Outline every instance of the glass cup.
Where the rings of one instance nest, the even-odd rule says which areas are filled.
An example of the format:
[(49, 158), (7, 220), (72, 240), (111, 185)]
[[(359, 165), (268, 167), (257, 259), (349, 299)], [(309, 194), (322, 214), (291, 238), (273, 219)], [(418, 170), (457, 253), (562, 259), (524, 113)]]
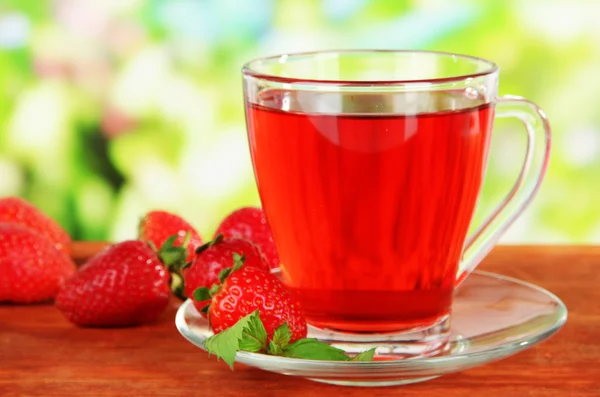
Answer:
[[(246, 120), (253, 165), (261, 201), (280, 257), (282, 281), (295, 293), (314, 335), (353, 352), (376, 346), (395, 356), (428, 356), (440, 351), (448, 341), (453, 291), (480, 262), (534, 197), (546, 172), (550, 150), (550, 127), (542, 110), (526, 99), (511, 96), (497, 97), (498, 68), (493, 62), (475, 57), (440, 52), (359, 50), (355, 51), (328, 51), (280, 55), (250, 61), (243, 68)], [(515, 117), (523, 122), (527, 136), (526, 152), (520, 174), (508, 195), (473, 234), (469, 232), (485, 172), (495, 117)]]

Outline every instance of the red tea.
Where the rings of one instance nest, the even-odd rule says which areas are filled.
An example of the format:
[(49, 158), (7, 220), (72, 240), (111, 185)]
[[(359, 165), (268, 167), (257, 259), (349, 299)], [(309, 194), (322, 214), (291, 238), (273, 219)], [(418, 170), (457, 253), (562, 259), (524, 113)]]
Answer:
[[(280, 256), (284, 281), (297, 295), (309, 323), (320, 327), (353, 332), (397, 331), (428, 323), (432, 324), (449, 313), (457, 268), (482, 181), (494, 109), (485, 103), (456, 110), (443, 109), (461, 104), (450, 92), (442, 93), (444, 100), (431, 96), (425, 110), (435, 110), (410, 116), (376, 113), (378, 107), (385, 111), (392, 106), (381, 94), (365, 97), (337, 94), (337, 98), (305, 98), (291, 97), (284, 91), (271, 91), (262, 97), (261, 104), (248, 104), (246, 109), (251, 149), (259, 192)], [(337, 114), (309, 112), (319, 107), (344, 111)], [(405, 108), (411, 103), (410, 98), (400, 98)], [(421, 105), (411, 110), (424, 110)]]

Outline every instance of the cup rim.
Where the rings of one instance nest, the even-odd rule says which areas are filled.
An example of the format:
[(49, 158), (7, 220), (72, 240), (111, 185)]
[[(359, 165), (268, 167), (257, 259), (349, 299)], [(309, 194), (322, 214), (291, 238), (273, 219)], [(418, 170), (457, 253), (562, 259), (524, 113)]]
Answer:
[[(453, 82), (489, 75), (496, 73), (499, 69), (496, 63), (487, 59), (471, 55), (450, 52), (430, 50), (414, 50), (406, 49), (402, 50), (390, 49), (334, 49), (330, 50), (321, 50), (283, 53), (267, 56), (255, 58), (245, 63), (242, 68), (242, 75), (282, 83), (303, 83), (316, 84), (339, 85), (361, 86), (370, 85), (408, 85), (416, 83), (430, 83), (432, 84)], [(252, 67), (257, 64), (265, 62), (270, 62), (284, 58), (294, 57), (298, 58), (324, 54), (351, 54), (353, 53), (358, 54), (362, 53), (366, 54), (371, 53), (375, 54), (388, 53), (408, 54), (412, 53), (417, 54), (425, 54), (454, 57), (474, 62), (480, 62), (488, 66), (481, 71), (473, 73), (446, 77), (419, 79), (410, 79), (348, 80), (324, 79), (312, 79), (293, 77), (285, 77), (257, 71)]]

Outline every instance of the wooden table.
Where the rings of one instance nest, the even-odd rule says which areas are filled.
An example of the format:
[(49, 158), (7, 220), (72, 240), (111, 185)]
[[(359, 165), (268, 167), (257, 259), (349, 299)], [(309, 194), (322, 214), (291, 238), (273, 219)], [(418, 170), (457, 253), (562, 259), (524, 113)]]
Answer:
[[(70, 324), (50, 305), (20, 306), (0, 305), (0, 396), (155, 396), (374, 396), (395, 395), (424, 397), (429, 396), (600, 396), (600, 247), (500, 246), (486, 259), (480, 268), (530, 281), (552, 291), (563, 299), (569, 310), (569, 316), (566, 326), (548, 341), (510, 358), (460, 373), (449, 375), (424, 383), (405, 386), (368, 389), (327, 385), (297, 378), (274, 374), (239, 365), (232, 373), (225, 364), (216, 360), (184, 340), (175, 329), (173, 318), (178, 303), (174, 302), (158, 323), (142, 327), (123, 329), (83, 329)], [(74, 246), (74, 256), (81, 260), (97, 250), (99, 245), (92, 243), (81, 243)]]

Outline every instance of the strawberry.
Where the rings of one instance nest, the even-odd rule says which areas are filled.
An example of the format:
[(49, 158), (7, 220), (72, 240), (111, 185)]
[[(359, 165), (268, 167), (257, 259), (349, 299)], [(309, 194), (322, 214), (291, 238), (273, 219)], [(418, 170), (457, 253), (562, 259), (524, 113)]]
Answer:
[(210, 290), (204, 287), (196, 289), (193, 296), (199, 301), (211, 299), (210, 304), (206, 309), (210, 323), (215, 335), (235, 325), (239, 320), (257, 310), (262, 322), (268, 339), (272, 339), (274, 331), (286, 323), (291, 335), (290, 342), (306, 337), (307, 333), (307, 324), (299, 309), (299, 305), (291, 293), (276, 276), (258, 268), (244, 265), (243, 257), (234, 254), (234, 266), (221, 272), (221, 286), (214, 285)]
[(53, 299), (67, 279), (76, 271), (75, 265), (67, 255), (57, 249), (54, 243), (45, 236), (21, 224), (1, 222), (0, 227), (0, 302), (29, 303), (40, 302)]
[(184, 242), (187, 234), (189, 236), (187, 243), (188, 254), (187, 261), (191, 261), (194, 256), (194, 250), (204, 243), (197, 231), (185, 220), (179, 216), (165, 211), (155, 210), (147, 213), (140, 222), (139, 227), (139, 239), (142, 241), (151, 242), (156, 247), (162, 247), (168, 238), (174, 235), (178, 236), (175, 244), (181, 246)]
[(68, 255), (70, 252), (71, 239), (67, 232), (56, 222), (27, 201), (19, 197), (10, 196), (8, 197), (0, 198), (0, 222), (8, 222), (20, 224), (45, 236), (60, 250)]
[[(128, 326), (148, 323), (156, 320), (164, 311), (169, 301), (171, 277), (168, 270), (178, 261), (182, 262), (187, 252), (184, 248), (171, 246), (176, 236), (172, 236), (157, 253), (149, 244), (138, 240), (131, 240), (113, 244), (97, 254), (82, 266), (79, 272), (71, 278), (57, 296), (56, 305), (68, 320), (81, 326)], [(166, 257), (172, 258), (167, 262)]]
[[(185, 295), (192, 297), (194, 290), (200, 287), (205, 287), (209, 288), (216, 284), (220, 284), (219, 275), (223, 270), (231, 266), (234, 252), (245, 258), (245, 265), (259, 268), (265, 271), (269, 271), (269, 266), (264, 256), (258, 246), (247, 240), (240, 238), (224, 238), (219, 234), (214, 240), (200, 247), (196, 251), (196, 256), (188, 268), (184, 270), (183, 274), (184, 278)], [(200, 310), (210, 302), (206, 301), (201, 302), (194, 300), (194, 305)]]
[(279, 266), (279, 257), (273, 239), (270, 228), (267, 222), (265, 214), (262, 209), (255, 207), (244, 207), (233, 212), (223, 219), (216, 232), (215, 235), (222, 234), (226, 237), (240, 237), (248, 239), (259, 246), (266, 257), (271, 269), (277, 269)]

